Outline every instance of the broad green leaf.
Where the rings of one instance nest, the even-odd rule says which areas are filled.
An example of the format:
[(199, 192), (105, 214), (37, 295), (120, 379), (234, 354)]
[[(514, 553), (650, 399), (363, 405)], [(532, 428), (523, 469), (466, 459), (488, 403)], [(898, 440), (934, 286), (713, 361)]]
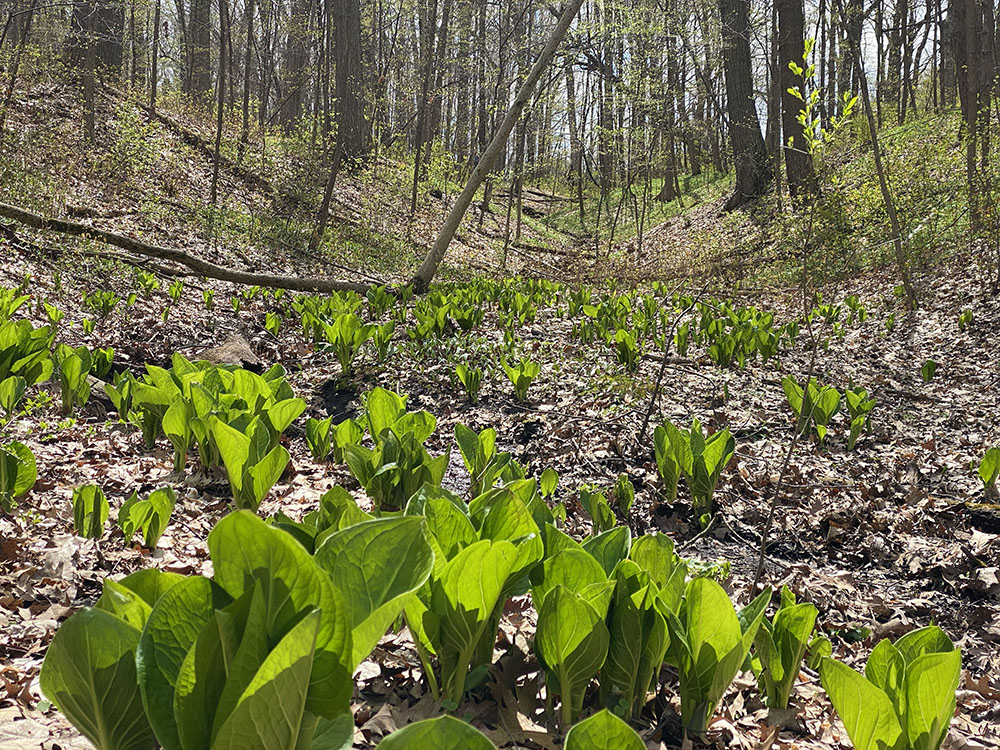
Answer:
[(556, 471), (552, 468), (548, 468), (543, 471), (539, 480), (539, 489), (543, 497), (551, 497), (554, 493), (557, 486), (559, 477)]
[(904, 663), (908, 665), (917, 657), (927, 653), (941, 653), (953, 651), (954, 646), (951, 640), (938, 626), (931, 625), (913, 630), (899, 638), (894, 644), (902, 657)]
[(96, 485), (85, 485), (74, 489), (72, 499), (74, 526), (77, 533), (85, 538), (99, 539), (103, 533), (103, 528), (108, 516), (109, 508), (108, 502), (102, 490)]
[(865, 677), (876, 687), (886, 694), (892, 703), (896, 706), (903, 683), (906, 665), (901, 653), (887, 638), (877, 644), (870, 654), (864, 670)]
[(657, 593), (647, 574), (631, 561), (624, 561), (615, 572), (615, 590), (607, 620), (610, 637), (608, 655), (600, 675), (602, 701), (606, 705), (613, 706), (623, 700), (631, 716), (640, 714), (653, 679), (662, 664), (669, 642), (666, 619), (657, 606)]
[(473, 654), (499, 602), (501, 594), (517, 558), (517, 550), (511, 542), (483, 540), (467, 547), (456, 555), (430, 583), (430, 609), (439, 620), (439, 629), (436, 633), (428, 631), (442, 665), (443, 686), (452, 700), (459, 703), (464, 693), (466, 676)]
[(439, 570), (464, 548), (478, 541), (478, 536), (468, 516), (448, 498), (431, 498), (425, 502), (423, 509), (429, 541), (435, 549), (435, 568)]
[(957, 649), (947, 652), (929, 653), (919, 656), (907, 665), (904, 689), (906, 697), (906, 709), (904, 729), (910, 747), (914, 750), (938, 750), (945, 737), (956, 706), (956, 694), (961, 674), (961, 653)]
[(285, 446), (277, 445), (272, 449), (256, 464), (249, 469), (250, 478), (252, 482), (254, 503), (258, 506), (281, 476), (288, 464), (290, 456)]
[(628, 526), (618, 526), (595, 536), (585, 539), (582, 545), (583, 549), (597, 560), (608, 577), (612, 572), (620, 561), (628, 557), (631, 543), (631, 534)]
[(180, 582), (187, 580), (185, 576), (175, 573), (165, 572), (155, 568), (147, 568), (131, 574), (121, 579), (119, 583), (135, 593), (151, 607), (155, 606), (160, 597)]
[[(319, 719), (308, 750), (352, 750), (355, 726), (353, 713), (346, 711), (331, 719)], [(309, 721), (310, 716), (307, 712), (303, 719), (303, 723)], [(303, 742), (300, 738), (300, 748)]]
[(562, 704), (562, 724), (568, 728), (581, 711), (585, 690), (604, 663), (609, 645), (609, 634), (601, 615), (580, 596), (561, 585), (556, 585), (545, 597), (538, 614), (538, 622), (535, 637), (535, 648), (549, 676), (553, 688), (560, 696)]
[[(216, 611), (201, 630), (182, 662), (176, 679), (173, 708), (181, 745), (184, 750), (195, 750), (210, 746), (216, 707), (226, 683), (228, 665), (233, 659), (240, 640), (240, 625), (228, 611), (229, 607)], [(242, 604), (240, 600), (230, 607)]]
[(108, 578), (104, 580), (102, 594), (95, 605), (96, 608), (110, 613), (141, 631), (145, 624), (151, 611), (151, 606), (136, 593), (121, 583)]
[(58, 629), (47, 651), (40, 677), (40, 686), (43, 693), (98, 750), (151, 750), (156, 743), (145, 712), (137, 681), (135, 652), (140, 636), (139, 630), (109, 613), (99, 609), (85, 608), (72, 616)]
[(0, 382), (0, 409), (9, 416), (16, 410), (26, 389), (26, 382), (24, 378), (17, 376), (10, 376)]
[(35, 458), (30, 448), (18, 441), (13, 441), (0, 449), (0, 496), (7, 492), (12, 500), (26, 494), (34, 485), (37, 478), (37, 468)]
[(1000, 474), (1000, 447), (992, 447), (985, 453), (978, 470), (978, 474), (987, 489), (995, 488)]
[[(672, 502), (676, 501), (678, 483), (681, 472), (681, 465), (678, 460), (676, 451), (671, 437), (672, 433), (677, 433), (677, 428), (668, 422), (656, 427), (654, 431), (654, 439), (655, 459), (660, 476), (664, 483), (664, 489), (667, 501)], [(673, 428), (672, 432), (668, 427)]]
[(822, 660), (820, 667), (821, 682), (843, 723), (855, 750), (885, 750), (897, 747), (902, 732), (891, 702), (884, 692), (846, 665), (828, 657)]
[(232, 622), (232, 629), (241, 631), (235, 651), (230, 647), (227, 656), (225, 684), (213, 705), (215, 710), (211, 738), (216, 737), (221, 726), (228, 718), (269, 653), (270, 645), (266, 631), (267, 606), (260, 585), (256, 584), (253, 588), (246, 591), (242, 597), (217, 614), (224, 614)]
[(593, 556), (582, 550), (569, 548), (558, 552), (542, 561), (531, 573), (532, 588), (532, 598), (536, 611), (540, 609), (548, 594), (557, 586), (562, 586), (575, 593), (580, 594), (590, 585), (607, 583), (607, 576), (600, 564)]
[(638, 734), (621, 719), (605, 709), (573, 726), (566, 736), (565, 750), (645, 750), (645, 746)]
[(366, 401), (366, 418), (371, 436), (374, 438), (381, 434), (383, 430), (389, 428), (405, 411), (405, 397), (390, 391), (377, 387), (368, 394)]
[(277, 435), (284, 433), (287, 428), (302, 414), (306, 407), (306, 402), (300, 398), (290, 398), (279, 401), (268, 407), (266, 412), (268, 420), (272, 428)]
[(306, 610), (317, 608), (321, 613), (321, 624), (317, 635), (315, 665), (309, 688), (309, 711), (319, 716), (333, 717), (344, 708), (353, 688), (350, 627), (344, 607), (328, 576), (302, 546), (288, 534), (269, 525), (249, 511), (236, 511), (223, 518), (209, 534), (208, 543), (216, 580), (232, 597), (237, 598), (255, 582), (259, 582), (267, 604), (267, 633), (272, 640), (286, 631)]
[(249, 460), (251, 441), (247, 436), (214, 416), (210, 420), (212, 438), (222, 459), (234, 490), (241, 491), (243, 487), (244, 470)]
[(320, 567), (326, 571), (339, 591), (350, 621), (352, 644), (351, 667), (355, 667), (368, 655), (403, 609), (407, 598), (423, 585), (432, 570), (434, 557), (424, 535), (422, 520), (418, 517), (402, 517), (371, 520), (340, 531), (328, 537), (318, 549), (315, 558)]
[(483, 734), (468, 724), (451, 716), (446, 715), (433, 719), (429, 719), (414, 723), (389, 735), (379, 743), (377, 750), (495, 750), (493, 743)]
[(151, 611), (138, 644), (135, 657), (139, 685), (144, 703), (147, 707), (150, 722), (158, 740), (165, 750), (180, 750), (181, 746), (173, 710), (176, 681), (184, 659), (204, 626), (211, 618), (217, 608), (222, 608), (231, 602), (231, 598), (211, 580), (201, 577), (190, 577), (178, 583), (162, 594)]
[(307, 702), (307, 692), (313, 667), (318, 633), (322, 625), (320, 613), (314, 610), (301, 619), (281, 640), (269, 654), (240, 699), (236, 707), (220, 728), (212, 745), (212, 750), (244, 750), (248, 748), (263, 750), (285, 750), (296, 747)]
[(817, 613), (816, 607), (808, 602), (783, 607), (776, 613), (772, 624), (759, 628), (755, 641), (756, 648), (763, 665), (768, 705), (777, 708), (787, 708), (789, 696), (799, 673), (803, 657), (808, 646), (810, 636), (813, 630)]
[(660, 597), (666, 607), (674, 612), (678, 611), (686, 583), (687, 569), (686, 565), (674, 551), (674, 542), (665, 534), (646, 534), (633, 541), (628, 557), (650, 576), (651, 580), (660, 591)]
[(143, 532), (143, 545), (148, 548), (154, 548), (158, 540), (167, 526), (175, 506), (176, 499), (173, 489), (169, 487), (162, 487), (152, 492), (147, 499), (139, 501), (135, 491), (119, 510), (118, 525), (122, 530), (126, 539), (130, 544), (136, 531)]
[(688, 583), (679, 615), (667, 614), (670, 631), (670, 661), (678, 668), (682, 709), (682, 721), (687, 729), (695, 735), (703, 735), (716, 706), (745, 660), (761, 622), (771, 591), (767, 589), (737, 615), (728, 596), (719, 584), (708, 578), (696, 578)]

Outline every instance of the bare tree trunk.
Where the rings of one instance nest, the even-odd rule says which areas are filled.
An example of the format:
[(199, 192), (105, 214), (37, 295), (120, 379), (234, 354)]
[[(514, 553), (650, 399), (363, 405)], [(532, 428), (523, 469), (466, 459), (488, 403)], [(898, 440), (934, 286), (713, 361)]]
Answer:
[(218, 181), (220, 165), (221, 144), (224, 120), (226, 77), (225, 52), (228, 41), (228, 12), (226, 6), (226, 0), (219, 0), (220, 30), (217, 103), (215, 140), (212, 178), (210, 192), (210, 203), (213, 209), (216, 205), (218, 196)]
[(778, 19), (778, 47), (780, 76), (778, 82), (781, 92), (783, 137), (782, 142), (789, 193), (792, 198), (807, 196), (815, 189), (812, 158), (807, 151), (804, 126), (798, 119), (804, 103), (788, 91), (797, 87), (804, 88), (802, 79), (790, 69), (789, 63), (807, 67), (803, 59), (804, 49), (804, 14), (802, 0), (776, 0)]
[(238, 152), (237, 161), (241, 162), (249, 141), (249, 135), (251, 72), (251, 54), (254, 38), (253, 34), (254, 0), (246, 0), (246, 44), (244, 54), (244, 59), (242, 103), (242, 121), (240, 137), (238, 145)]
[[(860, 86), (862, 102), (867, 119), (872, 146), (875, 168), (891, 229), (896, 262), (909, 308), (915, 309), (918, 302), (916, 292), (912, 282), (902, 242), (902, 230), (892, 194), (889, 187), (886, 169), (882, 160), (882, 154), (878, 138), (878, 130), (871, 102), (867, 79), (864, 69), (860, 50), (848, 36), (847, 39), (850, 53)], [(842, 1), (834, 0), (841, 18), (842, 23), (846, 23)]]
[(725, 205), (725, 210), (730, 211), (763, 194), (772, 180), (772, 170), (763, 138), (755, 103), (749, 40), (751, 33), (749, 19), (748, 0), (717, 0), (722, 24), (723, 54), (726, 84), (729, 125), (736, 175), (734, 192)]
[(467, 210), (518, 120), (542, 74), (551, 61), (584, 0), (571, 0), (565, 7), (544, 48), (517, 92), (512, 103), (491, 142), (480, 159), (463, 191), (457, 198), (431, 249), (425, 258), (412, 282), (416, 292), (427, 291)]
[(0, 114), (0, 144), (1, 146), (6, 133), (5, 126), (6, 118), (9, 106), (12, 101), (21, 60), (25, 49), (35, 11), (37, 7), (38, 0), (33, 0), (32, 6), (28, 12), (21, 29), (20, 39), (9, 66), (7, 86)]
[(211, 89), (211, 7), (210, 0), (191, 0), (189, 26), (189, 34), (191, 38), (190, 81), (189, 93), (197, 99), (203, 100)]
[(364, 81), (361, 46), (361, 12), (359, 0), (334, 0), (335, 66), (335, 83), (337, 142), (341, 149), (342, 155), (351, 160), (359, 159), (370, 149), (370, 134), (367, 120), (364, 115)]
[(150, 107), (155, 109), (156, 105), (159, 71), (160, 38), (161, 12), (161, 0), (156, 0), (155, 4), (154, 15), (153, 43), (151, 53), (151, 70), (150, 93)]

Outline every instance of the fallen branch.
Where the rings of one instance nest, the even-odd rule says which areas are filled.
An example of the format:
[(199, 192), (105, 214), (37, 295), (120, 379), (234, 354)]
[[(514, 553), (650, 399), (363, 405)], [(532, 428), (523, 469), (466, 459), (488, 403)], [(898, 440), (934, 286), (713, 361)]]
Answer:
[(272, 288), (288, 289), (293, 291), (330, 293), (340, 291), (356, 291), (363, 294), (372, 284), (313, 278), (303, 278), (254, 273), (229, 269), (209, 262), (175, 249), (150, 245), (129, 237), (68, 220), (45, 217), (8, 204), (0, 203), (0, 216), (38, 230), (47, 230), (75, 236), (87, 236), (133, 254), (177, 263), (202, 276), (228, 282)]

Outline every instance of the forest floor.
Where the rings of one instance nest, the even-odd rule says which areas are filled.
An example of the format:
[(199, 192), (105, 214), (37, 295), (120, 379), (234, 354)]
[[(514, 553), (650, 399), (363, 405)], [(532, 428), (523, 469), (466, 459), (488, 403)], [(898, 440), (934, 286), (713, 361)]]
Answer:
[[(367, 502), (346, 467), (311, 459), (301, 425), (306, 417), (357, 416), (361, 394), (378, 385), (409, 394), (408, 408), (426, 408), (439, 419), (430, 452), (452, 451), (444, 485), (463, 495), (469, 482), (451, 435), (456, 423), (497, 430), (499, 449), (509, 451), (536, 476), (550, 466), (560, 474), (558, 497), (569, 509), (567, 531), (582, 537), (590, 527), (576, 499), (582, 485), (606, 486), (624, 471), (636, 488), (631, 530), (669, 533), (683, 555), (713, 567), (730, 594), (745, 600), (774, 486), (794, 428), (780, 378), (807, 372), (809, 353), (801, 346), (765, 364), (720, 370), (700, 348), (666, 367), (663, 387), (652, 404), (660, 362), (644, 356), (636, 373), (625, 375), (610, 348), (581, 344), (570, 334), (572, 321), (545, 307), (518, 334), (522, 346), (543, 368), (524, 403), (515, 402), (508, 383), (487, 360), (503, 333), (493, 310), (473, 333), (455, 336), (436, 346), (416, 347), (398, 330), (397, 354), (381, 365), (366, 350), (350, 379), (342, 376), (335, 357), (306, 345), (290, 321), (274, 336), (263, 328), (272, 298), (243, 297), (238, 314), (228, 302), (242, 291), (228, 284), (186, 277), (179, 300), (169, 299), (167, 285), (116, 309), (85, 336), (82, 294), (105, 288), (124, 296), (137, 288), (133, 272), (120, 264), (59, 249), (59, 239), (18, 231), (19, 240), (0, 239), (0, 285), (14, 287), (29, 273), (32, 302), (22, 311), (37, 325), (45, 323), (43, 300), (64, 310), (60, 342), (115, 348), (115, 366), (140, 372), (144, 363), (167, 365), (174, 351), (193, 358), (237, 335), (248, 343), (260, 365), (285, 364), (294, 392), (309, 403), (305, 414), (288, 432), (292, 463), (259, 511), (301, 517), (331, 485), (343, 485)], [(921, 307), (906, 313), (898, 302), (890, 272), (874, 272), (822, 292), (829, 302), (857, 294), (870, 314), (819, 350), (816, 372), (824, 383), (865, 387), (877, 401), (871, 432), (849, 453), (840, 416), (826, 443), (802, 442), (793, 457), (768, 551), (766, 577), (818, 606), (820, 629), (834, 640), (834, 654), (858, 666), (876, 641), (931, 623), (940, 625), (963, 651), (963, 675), (947, 750), (1000, 747), (1000, 508), (985, 496), (971, 465), (1000, 440), (1000, 300), (985, 293), (968, 263), (956, 262), (927, 271), (920, 279)], [(225, 476), (197, 468), (175, 474), (167, 441), (146, 452), (140, 435), (96, 398), (69, 419), (60, 415), (58, 384), (48, 383), (5, 434), (27, 444), (38, 458), (39, 481), (14, 512), (0, 517), (0, 748), (83, 748), (89, 746), (40, 695), (37, 673), (58, 623), (99, 596), (103, 579), (150, 566), (182, 573), (210, 573), (206, 535), (230, 507)], [(204, 241), (199, 215), (187, 212), (205, 183), (206, 169), (176, 182), (179, 206), (150, 207), (164, 169), (189, 170), (198, 162), (176, 138), (152, 136), (157, 169), (127, 178), (150, 181), (141, 192), (113, 184), (105, 197), (93, 193), (94, 180), (20, 187), (20, 194), (38, 197), (32, 208), (76, 207), (76, 213), (226, 262), (238, 257), (259, 271), (314, 273), (326, 264), (276, 249), (265, 232), (239, 245), (239, 221), (213, 243)], [(539, 668), (530, 646), (534, 615), (515, 601), (505, 614), (493, 678), (459, 710), (500, 746), (534, 748), (560, 746), (537, 696)], [(639, 441), (640, 428), (651, 406), (655, 418), (686, 422), (695, 415), (712, 429), (730, 428), (736, 440), (736, 456), (722, 477), (715, 520), (702, 531), (686, 499), (665, 503), (648, 439)], [(751, 676), (737, 678), (710, 730), (711, 743), (720, 747), (850, 747), (815, 674), (804, 669), (795, 694), (796, 718), (774, 735)], [(359, 670), (353, 704), (356, 748), (372, 748), (390, 731), (440, 710), (425, 689), (416, 652), (404, 632), (385, 639)], [(128, 545), (115, 526), (97, 543), (74, 535), (70, 499), (74, 486), (98, 482), (115, 511), (130, 493), (170, 484), (179, 498), (172, 522), (154, 550)], [(649, 748), (681, 746), (677, 696), (664, 687), (646, 708), (640, 730)], [(716, 291), (791, 321), (802, 309), (796, 293)], [(453, 257), (453, 269), (494, 267), (496, 233), (464, 240)], [(488, 369), (479, 403), (471, 407), (453, 381), (455, 360), (476, 362)], [(357, 226), (393, 222), (348, 185), (337, 195)], [(24, 121), (60, 123), (58, 91), (30, 98)], [(423, 241), (410, 237), (411, 258), (386, 261), (401, 273), (419, 255), (439, 216), (423, 213)], [(665, 250), (654, 277), (695, 295), (703, 283), (667, 275), (674, 252)], [(919, 370), (927, 358), (938, 362), (937, 375), (925, 383)], [(974, 321), (960, 333), (956, 318), (968, 308)], [(217, 294), (212, 312), (204, 308), (202, 290)], [(696, 208), (706, 223), (717, 205)], [(389, 255), (405, 243), (398, 237), (387, 246)], [(228, 176), (224, 191), (243, 190)], [(31, 164), (45, 164), (40, 144)], [(677, 222), (660, 232), (676, 237)]]

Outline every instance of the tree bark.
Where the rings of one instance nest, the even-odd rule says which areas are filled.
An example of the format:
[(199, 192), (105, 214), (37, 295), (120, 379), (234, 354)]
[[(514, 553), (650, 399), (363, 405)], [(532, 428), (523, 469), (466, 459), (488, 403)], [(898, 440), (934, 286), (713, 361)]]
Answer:
[(734, 192), (726, 202), (724, 210), (730, 211), (763, 194), (772, 180), (772, 170), (766, 149), (755, 104), (749, 39), (751, 34), (749, 19), (748, 0), (717, 0), (722, 26), (723, 54), (730, 136), (736, 175)]
[(812, 157), (807, 151), (804, 126), (798, 119), (804, 103), (788, 91), (797, 87), (804, 90), (803, 80), (788, 67), (791, 62), (806, 68), (803, 58), (804, 50), (804, 14), (802, 0), (776, 0), (778, 19), (779, 84), (781, 92), (782, 116), (781, 120), (782, 134), (782, 143), (789, 194), (792, 198), (808, 196), (815, 190)]
[(364, 293), (372, 284), (322, 279), (289, 277), (240, 271), (222, 267), (178, 250), (151, 245), (135, 239), (68, 220), (45, 217), (5, 203), (0, 203), (0, 217), (8, 218), (35, 229), (53, 231), (74, 236), (87, 236), (137, 255), (178, 263), (200, 275), (224, 281), (273, 288), (281, 288), (296, 291), (330, 293), (338, 291), (355, 291)]
[(570, 0), (563, 10), (544, 48), (517, 92), (512, 103), (492, 140), (474, 169), (465, 187), (456, 200), (432, 247), (412, 281), (415, 291), (420, 294), (429, 287), (468, 208), (471, 204), (479, 187), (486, 178), (530, 98), (539, 79), (550, 62), (578, 12), (584, 0)]
[[(846, 37), (851, 60), (856, 72), (860, 87), (862, 103), (867, 118), (873, 153), (874, 164), (891, 229), (896, 263), (904, 289), (908, 306), (914, 310), (918, 303), (916, 291), (913, 285), (903, 247), (902, 230), (892, 194), (889, 187), (887, 173), (883, 162), (878, 136), (878, 130), (871, 102), (867, 78), (864, 68), (859, 47), (855, 45), (850, 37)], [(841, 0), (834, 0), (842, 22), (847, 24)]]

